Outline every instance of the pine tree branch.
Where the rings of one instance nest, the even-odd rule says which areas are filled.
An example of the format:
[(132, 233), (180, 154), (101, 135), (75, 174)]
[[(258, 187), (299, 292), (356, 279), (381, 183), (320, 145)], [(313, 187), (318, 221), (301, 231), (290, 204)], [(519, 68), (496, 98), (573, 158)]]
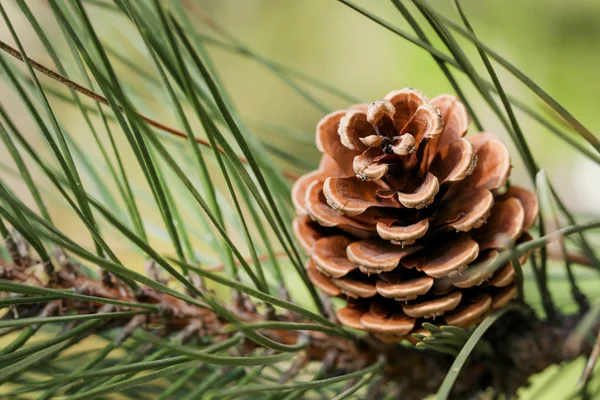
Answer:
[[(107, 99), (100, 94), (93, 91), (54, 71), (40, 63), (30, 58), (27, 58), (33, 68), (52, 79), (66, 86), (103, 105), (108, 105)], [(566, 255), (550, 250), (548, 257), (555, 260), (564, 260), (566, 258), (571, 262), (584, 266), (591, 267), (592, 263), (587, 256), (579, 253), (567, 253)], [(150, 118), (138, 112), (138, 115), (151, 126), (170, 134), (183, 138), (187, 138), (186, 133), (180, 130)], [(4, 42), (0, 40), (0, 49), (20, 61), (24, 62), (22, 54), (16, 49)], [(282, 174), (287, 178), (293, 181), (298, 179), (299, 175), (289, 171), (282, 170)], [(207, 141), (201, 138), (195, 137), (195, 141), (203, 146), (210, 148), (211, 144)], [(237, 155), (238, 159), (244, 163), (248, 162), (244, 156)], [(220, 153), (225, 154), (223, 149), (219, 147), (218, 149)]]
[[(40, 63), (28, 57), (28, 60), (33, 68), (48, 77), (103, 105), (108, 105), (108, 101), (104, 96), (54, 71)], [(151, 126), (166, 133), (183, 138), (187, 138), (186, 133), (181, 130), (172, 127), (146, 116), (139, 112), (136, 112), (142, 119)], [(0, 49), (20, 61), (24, 61), (22, 54), (19, 51), (3, 41), (0, 41)], [(288, 179), (295, 180), (299, 177), (297, 174), (287, 171), (282, 171), (283, 175)], [(195, 136), (195, 141), (203, 146), (210, 148), (211, 144), (206, 140)], [(245, 157), (238, 155), (238, 159), (244, 163), (248, 162)], [(219, 147), (218, 150), (223, 154), (225, 154), (224, 150)]]
[[(54, 71), (40, 63), (28, 57), (28, 59), (33, 68), (52, 79), (103, 105), (109, 105), (105, 97), (93, 91)], [(137, 114), (151, 126), (168, 133), (183, 138), (187, 138), (186, 133), (178, 129), (169, 126), (146, 116), (140, 113)], [(591, 262), (584, 254), (568, 252), (567, 257), (569, 261), (584, 266), (591, 266)], [(18, 60), (23, 62), (23, 57), (19, 51), (1, 40), (0, 42), (0, 49), (4, 51)], [(550, 250), (548, 255), (550, 259), (559, 260), (563, 260), (565, 256), (559, 252)], [(300, 176), (290, 171), (282, 170), (283, 175), (289, 179), (295, 181)], [(196, 142), (206, 147), (210, 148), (211, 146), (209, 142), (201, 138), (195, 137)], [(248, 161), (242, 156), (237, 156), (244, 164)], [(219, 151), (224, 155), (224, 150), (219, 147)]]
[[(438, 352), (408, 346), (384, 344), (368, 336), (353, 340), (340, 337), (334, 332), (326, 330), (306, 332), (276, 328), (286, 323), (295, 323), (299, 326), (306, 321), (291, 313), (277, 314), (277, 320), (270, 323), (258, 311), (237, 313), (258, 328), (262, 322), (265, 336), (280, 343), (294, 345), (305, 339), (308, 344), (303, 353), (284, 376), (286, 380), (297, 374), (298, 369), (309, 362), (331, 360), (331, 367), (320, 379), (328, 378), (360, 370), (375, 363), (381, 356), (385, 357), (384, 379), (403, 389), (398, 395), (406, 399), (419, 399), (436, 392), (455, 358)], [(458, 377), (452, 393), (453, 398), (465, 398), (481, 392), (492, 386), (501, 392), (511, 395), (515, 394), (518, 388), (526, 384), (529, 377), (551, 365), (575, 358), (590, 351), (589, 343), (583, 342), (577, 347), (569, 347), (568, 352), (556, 343), (564, 343), (581, 318), (581, 314), (562, 316), (551, 321), (540, 320), (532, 312), (522, 313), (513, 312), (503, 317), (484, 337), (493, 353), (474, 352)], [(212, 312), (146, 287), (137, 295), (114, 275), (110, 279), (96, 280), (85, 275), (67, 256), (61, 258), (61, 266), (55, 270), (53, 279), (41, 280), (35, 273), (37, 263), (31, 260), (30, 265), (0, 264), (0, 279), (56, 289), (70, 289), (82, 294), (137, 304), (158, 306), (155, 312), (144, 315), (136, 315), (129, 319), (124, 318), (106, 319), (102, 327), (124, 326), (121, 337), (127, 337), (136, 329), (162, 324), (164, 332), (179, 332), (192, 330), (191, 334), (223, 340), (236, 334), (236, 330)], [(84, 314), (107, 312), (102, 303), (67, 298), (61, 301), (61, 307), (44, 308), (46, 314)], [(255, 343), (246, 340), (239, 351), (246, 352), (259, 347)], [(39, 305), (23, 304), (19, 309), (22, 315), (28, 315), (27, 308), (39, 309)], [(112, 306), (110, 312), (133, 310), (137, 307)]]

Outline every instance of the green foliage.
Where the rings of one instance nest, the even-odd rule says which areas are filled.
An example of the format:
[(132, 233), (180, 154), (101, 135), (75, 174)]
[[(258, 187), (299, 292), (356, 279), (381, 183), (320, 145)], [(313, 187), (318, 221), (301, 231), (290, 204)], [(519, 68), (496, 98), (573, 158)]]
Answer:
[[(317, 93), (323, 93), (349, 103), (362, 100), (313, 76), (266, 58), (209, 19), (203, 19), (209, 30), (196, 26), (185, 1), (57, 0), (46, 3), (62, 36), (38, 20), (30, 2), (14, 2), (53, 62), (47, 66), (28, 53), (3, 2), (0, 13), (17, 48), (1, 43), (0, 70), (3, 79), (24, 106), (26, 116), (15, 116), (0, 104), (0, 138), (12, 160), (0, 160), (0, 228), (7, 250), (14, 231), (21, 235), (46, 267), (60, 264), (61, 250), (79, 263), (118, 277), (138, 296), (145, 287), (214, 314), (228, 325), (221, 331), (189, 339), (183, 333), (133, 323), (138, 315), (162, 317), (166, 312), (162, 304), (142, 303), (0, 279), (0, 307), (7, 311), (0, 323), (0, 393), (18, 398), (87, 399), (119, 394), (131, 398), (301, 398), (362, 398), (382, 381), (385, 358), (336, 377), (328, 377), (325, 362), (301, 365), (308, 343), (304, 332), (293, 345), (270, 338), (264, 331), (317, 332), (336, 338), (353, 339), (356, 335), (330, 321), (325, 304), (306, 276), (303, 258), (291, 234), (290, 171), (278, 168), (280, 164), (302, 172), (315, 166), (285, 149), (259, 138), (255, 131), (265, 129), (297, 146), (307, 145), (306, 138), (293, 128), (241, 117), (219, 75), (219, 66), (211, 59), (211, 45), (256, 62), (321, 113), (331, 111)], [(585, 310), (587, 298), (594, 303), (573, 333), (586, 341), (600, 318), (599, 261), (594, 251), (600, 244), (598, 218), (578, 223), (537, 163), (513, 109), (520, 109), (579, 153), (600, 165), (600, 142), (584, 125), (532, 80), (478, 38), (458, 0), (453, 0), (459, 14), (449, 19), (422, 0), (391, 2), (416, 33), (416, 37), (348, 0), (338, 0), (367, 18), (427, 51), (469, 109), (476, 126), (483, 130), (486, 121), (473, 110), (462, 80), (455, 79), (455, 72), (463, 74), (506, 129), (538, 190), (542, 205), (536, 239), (501, 253), (487, 268), (492, 271), (512, 261), (518, 276), (520, 298), (541, 315)], [(418, 347), (452, 355), (456, 359), (438, 392), (438, 399), (446, 399), (471, 352), (490, 353), (483, 335), (503, 313), (523, 306), (513, 305), (487, 318), (473, 331), (423, 324), (429, 335), (415, 335)], [(507, 70), (556, 113), (548, 117), (508, 93), (496, 72), (496, 65)], [(94, 12), (108, 12), (117, 24), (124, 24), (141, 50), (124, 55), (131, 43), (113, 43), (103, 36)], [(101, 304), (100, 312), (47, 316), (42, 309), (61, 300)], [(549, 260), (545, 246), (557, 240), (564, 253), (584, 254), (591, 268)], [(247, 322), (232, 310), (230, 297), (250, 301), (268, 319)], [(476, 48), (489, 79), (479, 72), (454, 35), (458, 34)], [(147, 86), (165, 113), (156, 116), (137, 86)], [(163, 278), (142, 272), (136, 263), (157, 265)], [(77, 235), (60, 221), (62, 214), (77, 222)], [(531, 267), (519, 265), (518, 256), (533, 251)], [(441, 51), (428, 36), (430, 28), (447, 48)], [(69, 122), (74, 113), (84, 121), (83, 131)], [(166, 114), (177, 123), (177, 129), (157, 121)], [(598, 372), (579, 391), (598, 386)], [(284, 377), (298, 362), (300, 367), (289, 383)], [(274, 317), (285, 313), (296, 317), (295, 321), (281, 321)], [(111, 328), (115, 318), (130, 321), (123, 327)], [(121, 76), (121, 70), (138, 74), (133, 81)], [(36, 316), (12, 314), (29, 309), (36, 310)], [(123, 245), (136, 255), (125, 260)], [(210, 271), (214, 265), (224, 265), (225, 272)], [(552, 118), (559, 117), (566, 123), (558, 126)], [(9, 251), (0, 256), (9, 265)], [(465, 28), (452, 20), (459, 18)]]

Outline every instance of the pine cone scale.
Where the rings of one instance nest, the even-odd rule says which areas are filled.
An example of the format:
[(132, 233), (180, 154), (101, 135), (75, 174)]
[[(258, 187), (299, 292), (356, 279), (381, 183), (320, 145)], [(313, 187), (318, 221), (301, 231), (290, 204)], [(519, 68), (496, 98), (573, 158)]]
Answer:
[(312, 252), (312, 258), (318, 270), (326, 275), (335, 278), (339, 278), (349, 274), (351, 272), (358, 269), (358, 266), (349, 259), (346, 254), (346, 248), (353, 242), (345, 236), (331, 236), (318, 239), (313, 245)]
[(424, 254), (419, 253), (412, 257), (408, 257), (401, 263), (407, 268), (415, 268), (434, 278), (442, 278), (448, 276), (452, 276), (462, 271), (469, 264), (477, 258), (479, 254), (479, 246), (477, 242), (471, 239), (470, 234), (464, 233), (455, 237), (453, 241), (444, 243)]
[(402, 280), (395, 282), (388, 282), (381, 280), (377, 281), (376, 286), (377, 293), (384, 297), (401, 301), (415, 300), (418, 296), (423, 295), (430, 290), (434, 283), (434, 279), (428, 276), (423, 276), (418, 278), (409, 280)]
[(354, 176), (354, 171), (352, 165), (354, 158), (359, 153), (343, 145), (337, 133), (341, 118), (345, 113), (345, 111), (339, 111), (329, 114), (323, 118), (317, 127), (317, 135), (316, 144), (318, 149), (323, 153), (328, 155), (338, 165), (343, 176)]
[(457, 231), (467, 232), (480, 227), (485, 223), (494, 203), (494, 198), (492, 193), (486, 189), (469, 189), (458, 192), (452, 196), (448, 196), (445, 206), (438, 215), (433, 217), (434, 227), (445, 228), (451, 228)]
[(461, 181), (471, 174), (476, 165), (477, 159), (473, 145), (467, 140), (461, 138), (450, 143), (439, 151), (433, 160), (430, 167), (431, 172), (440, 180), (440, 184), (444, 184), (448, 182), (452, 182)]
[(312, 283), (327, 295), (332, 297), (336, 297), (342, 295), (342, 290), (337, 286), (325, 275), (320, 272), (316, 267), (315, 263), (312, 258), (309, 258), (306, 267), (308, 276)]
[(539, 210), (537, 199), (534, 193), (518, 186), (511, 186), (503, 195), (499, 197), (499, 200), (510, 198), (516, 198), (522, 206), (524, 210), (523, 232), (529, 230), (534, 224), (537, 218)]
[(343, 178), (333, 177), (329, 177), (324, 181), (323, 192), (327, 200), (327, 204), (332, 208), (348, 216), (356, 216), (365, 212), (368, 208), (375, 207), (379, 207), (400, 208), (401, 206), (397, 199), (393, 198), (386, 198), (378, 196), (377, 192), (381, 187), (372, 181), (362, 182), (356, 177)]
[(348, 259), (358, 265), (361, 271), (367, 273), (375, 273), (388, 272), (396, 268), (403, 257), (407, 256), (421, 249), (421, 246), (416, 246), (405, 247), (397, 246), (380, 239), (369, 239), (351, 243), (346, 247), (346, 252)]
[(416, 240), (421, 238), (426, 234), (429, 229), (429, 219), (426, 218), (411, 225), (403, 226), (395, 226), (394, 223), (400, 223), (403, 222), (395, 219), (382, 220), (378, 220), (376, 227), (377, 233), (383, 240), (388, 240), (393, 244), (397, 244), (402, 246), (413, 244)]
[(486, 225), (474, 232), (475, 238), (480, 245), (481, 250), (490, 249), (503, 249), (508, 247), (518, 239), (523, 231), (525, 215), (524, 208), (519, 200), (515, 198), (508, 198), (508, 199), (496, 202), (492, 208), (490, 217), (488, 219)]
[(492, 299), (490, 295), (484, 293), (479, 295), (468, 303), (450, 312), (444, 317), (447, 323), (451, 325), (467, 328), (481, 320), (487, 311), (491, 309), (492, 305)]
[(425, 300), (416, 301), (411, 303), (402, 305), (402, 309), (406, 315), (415, 318), (433, 318), (444, 314), (444, 312), (452, 310), (456, 308), (462, 299), (462, 292), (458, 291), (454, 291), (441, 296), (438, 296)]
[(407, 88), (390, 92), (384, 99), (393, 105), (395, 112), (393, 119), (396, 127), (398, 131), (402, 131), (412, 117), (420, 106), (427, 103), (427, 100), (423, 94), (415, 89)]
[(356, 279), (346, 276), (341, 278), (332, 278), (332, 282), (342, 290), (348, 297), (356, 299), (363, 298), (369, 298), (374, 297), (377, 293), (375, 286), (372, 282), (366, 281), (360, 278)]

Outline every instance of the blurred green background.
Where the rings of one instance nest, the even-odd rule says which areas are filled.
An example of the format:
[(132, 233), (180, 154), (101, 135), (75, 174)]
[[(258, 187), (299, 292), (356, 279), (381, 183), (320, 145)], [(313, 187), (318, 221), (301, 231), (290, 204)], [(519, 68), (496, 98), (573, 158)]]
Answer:
[[(378, 100), (391, 90), (409, 86), (417, 88), (430, 97), (453, 90), (429, 54), (334, 0), (182, 0), (189, 6), (191, 19), (201, 32), (218, 37), (199, 14), (198, 10), (258, 54), (311, 75), (366, 101)], [(462, 0), (463, 7), (480, 39), (501, 54), (539, 84), (593, 132), (600, 131), (597, 96), (600, 91), (600, 0)], [(208, 47), (222, 78), (242, 116), (249, 122), (271, 122), (302, 133), (308, 144), (293, 146), (298, 156), (311, 162), (318, 160), (318, 154), (312, 143), (314, 127), (323, 114), (285, 84), (271, 71), (251, 58), (227, 51), (209, 43)], [(585, 213), (598, 213), (600, 193), (600, 167), (580, 155), (538, 124), (519, 112), (520, 121), (535, 157), (573, 210)], [(142, 42), (124, 20), (115, 20), (113, 13), (94, 7), (94, 22), (108, 43), (135, 63), (136, 72), (122, 65), (122, 77), (135, 87), (142, 107), (148, 107), (165, 122), (172, 122), (171, 110), (164, 110), (138, 72), (155, 75), (152, 65), (139, 62), (134, 52), (144, 48)], [(503, 128), (462, 74), (455, 73), (474, 105), (486, 129), (501, 135), (509, 142)], [(50, 64), (50, 60), (15, 5), (8, 7), (32, 57)], [(411, 29), (389, 0), (360, 0), (355, 2), (412, 34)], [(553, 118), (552, 113), (526, 88), (498, 66), (497, 71), (506, 90)], [(311, 92), (329, 109), (345, 108), (350, 104), (318, 91)], [(41, 20), (56, 25), (44, 1), (30, 1), (31, 6)], [(290, 142), (287, 133), (259, 130), (273, 144), (285, 148)], [(513, 180), (531, 187), (519, 157), (513, 157)], [(436, 0), (429, 2), (447, 17), (459, 19), (450, 1)], [(486, 74), (474, 47), (461, 41), (482, 76)], [(0, 99), (10, 107), (11, 93), (1, 90)], [(1, 38), (12, 44), (7, 28), (0, 27)], [(428, 35), (440, 49), (445, 50), (433, 32), (427, 28)], [(63, 41), (55, 25), (57, 41)], [(426, 22), (419, 17), (422, 26), (427, 27)]]
[[(294, 68), (339, 88), (364, 101), (380, 99), (391, 90), (409, 86), (417, 88), (430, 97), (453, 90), (428, 53), (334, 0), (182, 0), (190, 10), (189, 17), (201, 33), (227, 41), (207, 25), (214, 23), (261, 56)], [(480, 39), (501, 54), (539, 84), (593, 132), (600, 131), (597, 96), (600, 91), (600, 2), (591, 0), (462, 0), (463, 7)], [(223, 80), (243, 118), (274, 146), (293, 151), (302, 160), (315, 164), (320, 156), (313, 144), (314, 127), (324, 112), (312, 105), (256, 60), (208, 43), (207, 47)], [(546, 169), (551, 180), (572, 210), (584, 214), (597, 214), (600, 210), (600, 167), (581, 155), (526, 115), (518, 113), (525, 135), (539, 165)], [(129, 84), (139, 109), (168, 124), (177, 125), (170, 108), (161, 103), (165, 97), (155, 95), (156, 89), (143, 76), (156, 76), (153, 66), (143, 58), (147, 56), (142, 42), (129, 23), (100, 7), (94, 7), (92, 16), (95, 25), (104, 39), (115, 51), (114, 60), (124, 81)], [(502, 136), (513, 154), (513, 182), (532, 187), (523, 165), (499, 121), (495, 118), (463, 74), (453, 71), (476, 110), (486, 129)], [(31, 57), (48, 65), (53, 64), (14, 2), (9, 0), (7, 8)], [(497, 65), (497, 71), (506, 90), (540, 111), (561, 126), (562, 122), (524, 86)], [(412, 34), (411, 29), (389, 0), (360, 0), (356, 3)], [(45, 27), (56, 34), (56, 45), (68, 54), (62, 35), (44, 1), (34, 0), (27, 2)], [(326, 108), (332, 110), (347, 107), (350, 103), (300, 83)], [(0, 99), (14, 116), (24, 112), (4, 82), (0, 82)], [(457, 21), (458, 17), (450, 1), (430, 1), (441, 13)], [(475, 49), (470, 43), (460, 41), (482, 76), (487, 76)], [(73, 112), (72, 126), (77, 129), (85, 125), (77, 109), (58, 102), (56, 107), (64, 107), (63, 114)], [(290, 133), (281, 129), (264, 129), (270, 123), (288, 129), (304, 140), (291, 140)], [(0, 38), (13, 44), (6, 27), (0, 25)], [(445, 50), (433, 32), (427, 29), (428, 36), (439, 49)], [(118, 61), (117, 55), (128, 59), (133, 66)], [(577, 141), (580, 137), (564, 128)], [(418, 17), (422, 26), (427, 28), (427, 23)], [(25, 117), (20, 122), (27, 125), (29, 119)]]
[[(334, 0), (182, 0), (190, 7), (190, 18), (200, 32), (226, 41), (207, 25), (216, 24), (259, 55), (299, 70), (366, 101), (379, 99), (392, 90), (409, 86), (417, 88), (430, 97), (443, 93), (452, 93), (452, 88), (429, 54)], [(501, 54), (540, 85), (594, 133), (600, 132), (600, 121), (597, 96), (600, 91), (600, 0), (462, 0), (462, 5), (480, 39)], [(314, 127), (324, 113), (284, 83), (271, 71), (251, 58), (225, 50), (208, 42), (207, 46), (222, 79), (242, 117), (270, 144), (293, 153), (310, 164), (316, 164), (319, 154), (313, 143)], [(547, 170), (549, 177), (571, 210), (581, 214), (600, 214), (600, 167), (581, 155), (524, 114), (518, 113), (525, 135), (539, 165)], [(163, 105), (164, 95), (144, 79), (145, 75), (156, 76), (153, 66), (148, 62), (143, 44), (131, 26), (102, 8), (94, 8), (93, 21), (103, 38), (116, 52), (113, 56), (122, 80), (129, 84), (131, 94), (140, 110), (169, 125), (178, 126), (171, 109)], [(533, 186), (518, 155), (502, 126), (463, 75), (456, 71), (456, 76), (473, 104), (486, 129), (503, 136), (513, 155), (512, 181), (528, 187)], [(53, 64), (12, 0), (3, 0), (31, 58), (48, 65)], [(357, 0), (356, 3), (412, 34), (412, 30), (389, 0)], [(507, 91), (539, 110), (551, 119), (555, 118), (531, 92), (498, 66), (497, 71)], [(0, 79), (0, 101), (23, 128), (35, 126), (5, 82)], [(70, 129), (75, 132), (83, 145), (90, 140), (79, 111), (65, 103), (52, 102)], [(27, 2), (40, 20), (56, 37), (56, 45), (67, 54), (66, 45), (44, 0)], [(546, 372), (528, 392), (529, 398), (544, 399), (562, 398), (559, 392), (543, 393), (544, 385), (554, 372), (567, 373), (557, 367)], [(65, 214), (57, 223), (66, 234), (82, 233), (81, 226), (66, 208), (58, 207), (52, 212)], [(350, 104), (321, 91), (310, 88), (310, 92), (328, 109), (346, 108)], [(430, 0), (439, 12), (458, 21), (458, 17), (449, 0)], [(565, 393), (569, 393), (582, 368), (583, 360), (568, 366), (570, 383), (565, 383)], [(460, 41), (482, 75), (486, 74), (474, 47), (466, 42)], [(39, 144), (40, 152), (47, 152), (38, 132), (28, 132), (29, 137)], [(14, 45), (6, 26), (0, 26), (0, 39)], [(133, 253), (126, 261), (141, 269), (142, 258)], [(425, 30), (439, 49), (445, 49), (430, 29)], [(98, 154), (97, 149), (89, 148), (91, 161)], [(0, 147), (0, 159), (7, 160), (6, 151)], [(118, 59), (120, 55), (133, 64), (133, 68)], [(265, 129), (268, 124), (277, 125), (277, 129)], [(166, 241), (156, 246), (169, 249)], [(574, 139), (583, 143), (575, 133), (569, 133)], [(421, 18), (417, 19), (424, 28), (427, 23)], [(25, 187), (14, 180), (14, 188)], [(557, 126), (564, 126), (563, 122), (556, 119)]]
[[(381, 98), (391, 90), (409, 86), (417, 88), (430, 97), (453, 90), (428, 53), (379, 26), (335, 0), (268, 0), (218, 1), (204, 0), (198, 4), (221, 25), (260, 54), (303, 71), (368, 101)], [(593, 132), (600, 132), (597, 95), (600, 91), (600, 2), (592, 0), (462, 0), (462, 5), (480, 39), (505, 57), (547, 91)], [(321, 113), (282, 83), (271, 72), (255, 62), (213, 48), (215, 61), (243, 116), (269, 120), (302, 130), (311, 136)], [(574, 211), (600, 213), (600, 167), (579, 155), (560, 140), (523, 114), (518, 114), (528, 141), (539, 164), (544, 168)], [(501, 135), (509, 142), (504, 129), (462, 74), (456, 73), (482, 120), (485, 128)], [(412, 34), (411, 29), (389, 0), (364, 0), (357, 3)], [(531, 92), (498, 66), (497, 71), (507, 91), (543, 110), (544, 106)], [(458, 17), (450, 1), (429, 1), (440, 12), (458, 21)], [(514, 156), (513, 180), (531, 186), (520, 160)], [(462, 41), (482, 75), (486, 74), (474, 47)], [(324, 103), (335, 109), (347, 107), (346, 103), (324, 96)], [(297, 149), (302, 156), (315, 160), (318, 154), (313, 147)], [(438, 39), (432, 31), (427, 30), (431, 39)], [(435, 40), (436, 47), (445, 49), (439, 41)]]

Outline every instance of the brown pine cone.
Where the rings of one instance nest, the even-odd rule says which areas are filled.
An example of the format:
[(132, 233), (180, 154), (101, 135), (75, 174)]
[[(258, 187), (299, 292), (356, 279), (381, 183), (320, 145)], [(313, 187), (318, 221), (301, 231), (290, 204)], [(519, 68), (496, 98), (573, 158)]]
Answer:
[(384, 99), (370, 104), (360, 104), (327, 115), (317, 124), (316, 145), (323, 154), (319, 169), (303, 176), (294, 185), (292, 196), (298, 216), (294, 222), (295, 235), (309, 256), (307, 270), (311, 281), (327, 295), (346, 297), (349, 304), (336, 312), (343, 325), (370, 332), (383, 341), (397, 341), (421, 330), (421, 322), (434, 319), (433, 323), (469, 327), (477, 323), (492, 310), (502, 307), (515, 297), (514, 270), (510, 264), (491, 272), (486, 267), (504, 249), (515, 243), (531, 240), (527, 230), (534, 224), (538, 210), (537, 199), (532, 192), (516, 186), (506, 187), (511, 167), (509, 154), (504, 144), (491, 133), (480, 133), (465, 137), (470, 120), (463, 104), (452, 95), (441, 95), (430, 101), (414, 88), (390, 92)]

